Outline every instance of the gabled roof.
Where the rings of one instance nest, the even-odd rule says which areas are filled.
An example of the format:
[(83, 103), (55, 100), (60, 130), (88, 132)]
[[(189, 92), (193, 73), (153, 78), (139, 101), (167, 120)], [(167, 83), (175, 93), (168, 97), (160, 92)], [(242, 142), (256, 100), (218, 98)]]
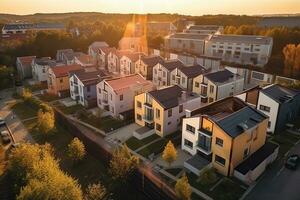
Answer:
[(138, 74), (133, 74), (135, 75), (132, 75), (121, 77), (109, 79), (106, 79), (105, 81), (115, 92), (117, 94), (124, 90), (129, 89), (127, 88), (138, 86), (151, 84), (152, 86), (152, 82), (148, 81)]
[(171, 71), (175, 69), (175, 68), (179, 68), (184, 67), (184, 65), (180, 60), (176, 59), (171, 59), (173, 60), (165, 60), (161, 63), (160, 64), (168, 70)]
[(241, 79), (243, 77), (239, 76), (241, 75), (235, 74), (226, 69), (225, 70), (212, 72), (208, 73), (204, 75), (206, 78), (215, 83), (223, 83), (227, 82), (231, 80), (237, 79)]
[(25, 56), (23, 57), (17, 57), (17, 58), (20, 62), (22, 65), (30, 65), (32, 62), (36, 57), (37, 56)]
[(55, 66), (56, 65), (56, 61), (51, 59), (51, 57), (44, 57), (40, 58), (37, 58), (34, 60), (36, 64), (41, 65)]
[(105, 77), (107, 77), (107, 75), (103, 70), (99, 70), (88, 72), (87, 72), (84, 70), (80, 70), (73, 73), (77, 76), (77, 77), (85, 86), (90, 85), (95, 85), (99, 82)]
[(272, 85), (268, 86), (267, 86), (261, 90), (261, 92), (268, 96), (277, 102), (281, 104), (293, 99), (296, 95), (300, 95), (300, 90), (296, 90), (281, 86), (277, 84)]
[(207, 72), (207, 71), (203, 66), (199, 65), (195, 65), (191, 66), (181, 67), (178, 69), (183, 73), (189, 78), (193, 78), (201, 74), (203, 74)]
[(78, 65), (65, 65), (61, 66), (57, 66), (51, 67), (51, 69), (55, 75), (56, 78), (63, 77), (69, 76), (68, 75), (70, 71), (73, 71), (83, 69), (82, 66)]
[(178, 106), (179, 99), (177, 98), (181, 97), (182, 91), (184, 91), (183, 89), (176, 85), (165, 88), (148, 92), (150, 93), (148, 94), (150, 95), (165, 109), (173, 108), (174, 107)]
[(110, 46), (105, 42), (103, 41), (97, 41), (93, 42), (90, 46), (90, 47), (94, 52), (98, 52), (99, 48), (108, 47)]
[(144, 63), (145, 64), (149, 67), (152, 67), (158, 63), (163, 63), (164, 61), (165, 60), (161, 57), (156, 55), (152, 55), (150, 56), (145, 56), (141, 58), (143, 59), (141, 59)]

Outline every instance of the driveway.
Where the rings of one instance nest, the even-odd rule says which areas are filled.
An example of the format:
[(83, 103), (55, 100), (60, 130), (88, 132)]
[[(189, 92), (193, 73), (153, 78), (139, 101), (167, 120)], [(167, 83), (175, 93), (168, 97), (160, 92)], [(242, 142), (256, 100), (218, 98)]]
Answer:
[(5, 119), (6, 122), (8, 126), (12, 132), (14, 136), (16, 142), (28, 142), (33, 143), (33, 139), (24, 126), (21, 120), (15, 115), (13, 113), (10, 109), (7, 103), (12, 103), (16, 101), (12, 98), (11, 99), (12, 93), (12, 92), (8, 90), (4, 90), (6, 91), (1, 91), (0, 94), (1, 99), (0, 102), (0, 117), (4, 119)]
[[(268, 171), (267, 170), (265, 175), (262, 179), (247, 196), (245, 199), (250, 200), (266, 200), (264, 199), (280, 200), (284, 199), (289, 200), (300, 200), (300, 190), (299, 192), (300, 185), (300, 166), (297, 170), (293, 171), (287, 169), (282, 165), (285, 164), (281, 161), (276, 164), (278, 165), (273, 167), (275, 168)], [(300, 143), (294, 147), (291, 151), (291, 153), (296, 153), (300, 155)]]

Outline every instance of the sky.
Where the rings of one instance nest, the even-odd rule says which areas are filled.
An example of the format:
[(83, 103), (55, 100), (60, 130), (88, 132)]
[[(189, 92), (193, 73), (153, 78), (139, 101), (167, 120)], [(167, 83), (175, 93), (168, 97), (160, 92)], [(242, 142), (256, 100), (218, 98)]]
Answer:
[(93, 12), (116, 13), (175, 13), (191, 15), (218, 14), (245, 14), (249, 15), (266, 14), (289, 14), (300, 13), (300, 0), (0, 0), (0, 13), (19, 14), (50, 13), (75, 12)]

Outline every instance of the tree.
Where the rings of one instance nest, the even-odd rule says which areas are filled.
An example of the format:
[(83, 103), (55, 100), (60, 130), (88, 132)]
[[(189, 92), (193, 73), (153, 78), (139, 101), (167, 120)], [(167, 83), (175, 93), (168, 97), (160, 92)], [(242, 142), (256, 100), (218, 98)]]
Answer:
[(24, 88), (22, 92), (22, 97), (24, 101), (30, 101), (32, 98), (32, 93), (30, 89), (26, 88)]
[(297, 45), (293, 44), (287, 44), (283, 49), (283, 51), (282, 51), (285, 58), (285, 70), (288, 71), (298, 72), (300, 69), (300, 44)]
[(184, 174), (181, 178), (177, 180), (175, 187), (175, 192), (178, 198), (182, 200), (190, 200), (192, 191), (189, 183), (188, 180), (187, 176)]
[(130, 153), (127, 146), (125, 144), (123, 147), (116, 149), (113, 153), (112, 158), (109, 165), (110, 167), (110, 172), (112, 175), (114, 180), (115, 179), (125, 180), (132, 171), (138, 167), (139, 162), (139, 158), (135, 156)]
[(106, 188), (100, 183), (96, 184), (89, 185), (86, 191), (85, 200), (103, 200), (105, 198), (106, 194)]
[(68, 156), (73, 162), (77, 162), (83, 159), (86, 153), (84, 144), (77, 138), (75, 137), (68, 146)]
[(171, 163), (173, 163), (177, 158), (177, 152), (172, 142), (170, 140), (165, 147), (165, 149), (164, 149), (162, 157), (169, 165), (170, 167)]
[(37, 118), (38, 116), (37, 126), (38, 130), (43, 133), (46, 134), (47, 134), (52, 130), (53, 130), (55, 124), (55, 120), (53, 114), (49, 112), (44, 112), (40, 110), (38, 113)]

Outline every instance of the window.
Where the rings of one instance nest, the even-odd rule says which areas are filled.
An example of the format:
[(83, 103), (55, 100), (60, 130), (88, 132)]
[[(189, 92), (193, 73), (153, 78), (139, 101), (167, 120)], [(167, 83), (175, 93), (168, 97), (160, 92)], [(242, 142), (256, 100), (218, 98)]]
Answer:
[(168, 125), (171, 125), (171, 122), (168, 122)]
[(159, 119), (160, 117), (160, 110), (158, 109), (156, 109), (156, 118)]
[(101, 93), (101, 88), (98, 88), (98, 91), (100, 95)]
[(175, 80), (175, 75), (172, 75), (172, 80)]
[(172, 115), (172, 108), (168, 110), (168, 117), (171, 117)]
[(90, 86), (87, 86), (87, 92), (90, 92)]
[(186, 130), (190, 132), (195, 133), (195, 127), (192, 126), (188, 124), (186, 124)]
[(166, 77), (166, 73), (167, 72), (163, 71), (163, 77)]
[(111, 112), (114, 113), (114, 107), (111, 107)]
[(161, 125), (157, 123), (156, 124), (156, 129), (157, 131), (161, 131)]
[(182, 84), (185, 84), (185, 77), (182, 77)]
[(42, 73), (45, 73), (46, 71), (44, 67), (42, 70)]
[(63, 79), (61, 77), (60, 82), (61, 83), (63, 83)]
[(247, 148), (244, 150), (243, 159), (247, 158), (247, 157), (249, 154), (249, 148)]
[(112, 94), (110, 94), (110, 98), (112, 101)]
[(266, 112), (270, 112), (270, 107), (262, 105), (261, 104), (259, 108), (261, 108), (259, 109)]
[(271, 126), (271, 121), (268, 121), (268, 128), (272, 127)]
[(223, 140), (217, 137), (216, 138), (216, 144), (222, 147), (223, 147)]
[(182, 113), (183, 111), (183, 105), (179, 105), (179, 113)]
[(154, 74), (157, 74), (157, 69), (154, 69)]
[(139, 114), (137, 114), (137, 120), (141, 121), (142, 120), (142, 116)]
[(142, 103), (139, 101), (137, 101), (137, 106), (138, 108), (142, 108)]
[(71, 86), (73, 86), (73, 81), (71, 81)]
[(220, 156), (216, 155), (215, 156), (215, 162), (223, 166), (225, 166), (226, 160)]
[(214, 91), (214, 86), (210, 85), (210, 93), (213, 93)]
[(195, 82), (195, 87), (198, 88), (199, 88), (200, 85), (199, 82)]
[(120, 95), (120, 101), (123, 101), (123, 95), (124, 94)]
[(186, 139), (184, 139), (184, 145), (190, 148), (193, 148), (193, 143), (190, 141)]

